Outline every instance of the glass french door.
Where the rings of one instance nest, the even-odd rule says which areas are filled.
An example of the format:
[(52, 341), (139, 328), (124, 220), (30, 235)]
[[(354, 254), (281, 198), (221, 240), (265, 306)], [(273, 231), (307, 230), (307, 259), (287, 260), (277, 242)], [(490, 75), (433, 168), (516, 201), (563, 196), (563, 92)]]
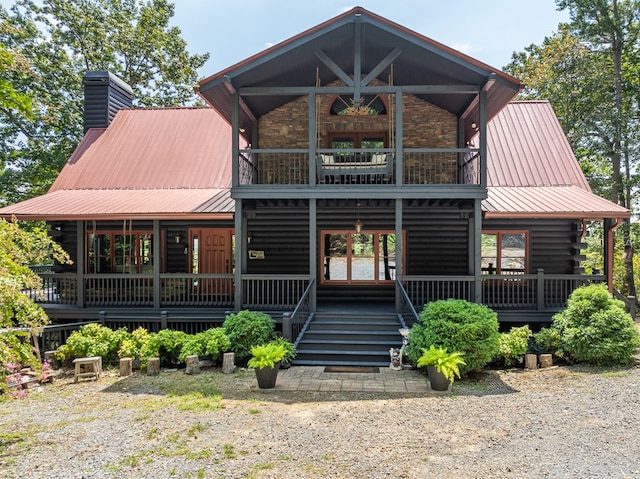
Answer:
[(347, 284), (371, 284), (390, 283), (395, 281), (396, 249), (396, 236), (394, 231), (365, 231), (358, 233), (351, 231), (323, 231), (321, 235), (322, 255), (322, 284), (338, 283)]

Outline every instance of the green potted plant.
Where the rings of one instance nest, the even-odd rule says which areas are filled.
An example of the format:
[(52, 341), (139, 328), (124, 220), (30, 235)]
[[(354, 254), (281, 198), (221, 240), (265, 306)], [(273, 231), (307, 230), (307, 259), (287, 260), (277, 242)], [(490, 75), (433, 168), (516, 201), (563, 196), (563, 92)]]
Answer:
[(271, 342), (266, 344), (254, 346), (251, 349), (252, 356), (247, 363), (248, 367), (254, 369), (258, 383), (259, 389), (269, 389), (274, 388), (277, 380), (277, 376), (281, 361), (285, 355), (285, 349), (283, 345)]
[(278, 344), (283, 346), (285, 353), (281, 361), (280, 368), (285, 369), (291, 366), (292, 361), (296, 358), (297, 352), (292, 342), (282, 336), (277, 336), (276, 338), (270, 341), (270, 344)]
[(443, 391), (448, 390), (450, 384), (454, 384), (455, 376), (460, 377), (459, 367), (466, 364), (462, 357), (462, 353), (458, 352), (447, 353), (446, 348), (436, 347), (432, 345), (428, 349), (422, 348), (422, 353), (417, 362), (417, 367), (427, 367), (427, 372), (432, 390)]

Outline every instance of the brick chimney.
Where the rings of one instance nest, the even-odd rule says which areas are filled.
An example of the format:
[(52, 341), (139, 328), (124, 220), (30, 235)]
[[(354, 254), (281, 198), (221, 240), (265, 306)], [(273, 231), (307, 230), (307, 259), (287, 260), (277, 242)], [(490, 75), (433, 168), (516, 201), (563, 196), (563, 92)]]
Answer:
[(91, 128), (107, 128), (119, 109), (132, 107), (133, 92), (130, 86), (115, 75), (107, 71), (89, 71), (83, 76), (84, 96), (84, 132)]

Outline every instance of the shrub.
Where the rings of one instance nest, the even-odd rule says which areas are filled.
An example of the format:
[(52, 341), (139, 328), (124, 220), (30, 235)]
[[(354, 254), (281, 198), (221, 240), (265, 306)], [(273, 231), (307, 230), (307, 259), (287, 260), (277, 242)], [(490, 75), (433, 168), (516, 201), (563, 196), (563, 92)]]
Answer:
[(231, 343), (231, 350), (235, 353), (235, 357), (238, 362), (243, 362), (247, 360), (251, 357), (251, 348), (256, 345), (265, 344), (271, 340), (274, 334), (275, 326), (273, 319), (268, 314), (261, 312), (245, 310), (236, 313), (232, 313), (227, 316), (223, 324), (223, 328)]
[(208, 358), (217, 363), (221, 358), (223, 353), (229, 350), (231, 346), (230, 340), (225, 333), (223, 328), (212, 328), (200, 333), (187, 337), (182, 347), (179, 358), (180, 362), (185, 362), (187, 357), (191, 355), (196, 355), (200, 358)]
[(625, 310), (622, 302), (614, 298), (604, 285), (588, 285), (576, 289), (569, 298), (566, 309), (554, 315), (551, 327), (558, 335), (560, 339), (556, 355), (570, 360), (597, 365), (622, 365), (630, 363), (640, 344), (640, 336), (632, 318)]
[(412, 362), (416, 363), (422, 354), (422, 349), (428, 349), (431, 345), (462, 353), (467, 364), (459, 369), (462, 375), (474, 370), (481, 369), (495, 357), (499, 348), (499, 341), (498, 322), (496, 313), (485, 306), (461, 300), (450, 299), (431, 302), (422, 311), (418, 322), (412, 326), (409, 336), (409, 344), (406, 351)]
[(129, 337), (125, 338), (122, 342), (117, 354), (121, 358), (125, 358), (140, 359), (142, 350), (144, 346), (147, 342), (149, 337), (149, 333), (145, 328), (139, 327), (131, 333)]
[(175, 365), (180, 363), (179, 357), (183, 346), (187, 338), (187, 334), (181, 331), (177, 331), (168, 329), (164, 329), (156, 333), (151, 333), (146, 343), (141, 351), (141, 358), (144, 365), (150, 357), (156, 357), (160, 358), (160, 363), (165, 366)]
[(504, 364), (507, 366), (511, 366), (520, 358), (526, 354), (529, 344), (529, 339), (532, 335), (532, 330), (526, 325), (521, 327), (512, 327), (509, 332), (503, 333), (500, 334), (499, 343), (499, 348), (498, 357), (503, 360)]
[(125, 327), (114, 331), (105, 326), (95, 323), (91, 323), (82, 326), (80, 329), (71, 333), (64, 345), (58, 348), (57, 357), (62, 360), (83, 357), (101, 356), (105, 364), (114, 363), (116, 354), (122, 343), (129, 335)]

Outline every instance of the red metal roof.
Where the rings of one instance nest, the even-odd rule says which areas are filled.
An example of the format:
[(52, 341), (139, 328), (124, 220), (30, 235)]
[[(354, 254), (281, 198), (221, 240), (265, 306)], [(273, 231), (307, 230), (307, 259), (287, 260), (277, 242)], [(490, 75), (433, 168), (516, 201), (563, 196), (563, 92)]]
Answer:
[(591, 192), (590, 187), (580, 167), (549, 101), (517, 101), (509, 104), (487, 125), (487, 186), (547, 186), (574, 185)]
[(231, 126), (211, 108), (170, 108), (165, 109), (127, 109), (119, 111), (110, 126), (105, 130), (90, 130), (71, 157), (52, 186), (50, 192), (67, 189), (116, 189), (157, 188), (230, 188), (231, 178)]
[(580, 167), (549, 101), (517, 101), (509, 104), (487, 125), (487, 170), (488, 198), (481, 203), (486, 217), (563, 217), (593, 219), (629, 217), (629, 210), (593, 194), (585, 176)]
[(115, 218), (163, 219), (204, 218), (233, 218), (234, 204), (228, 188), (212, 189), (97, 189), (57, 190), (0, 210), (0, 214), (14, 214), (23, 220), (81, 220)]
[(631, 215), (627, 209), (574, 185), (562, 186), (505, 187), (501, 186), (488, 188), (488, 197), (482, 201), (482, 208), (486, 218), (498, 217), (515, 218), (576, 218), (592, 220), (599, 220), (605, 218), (627, 218)]

